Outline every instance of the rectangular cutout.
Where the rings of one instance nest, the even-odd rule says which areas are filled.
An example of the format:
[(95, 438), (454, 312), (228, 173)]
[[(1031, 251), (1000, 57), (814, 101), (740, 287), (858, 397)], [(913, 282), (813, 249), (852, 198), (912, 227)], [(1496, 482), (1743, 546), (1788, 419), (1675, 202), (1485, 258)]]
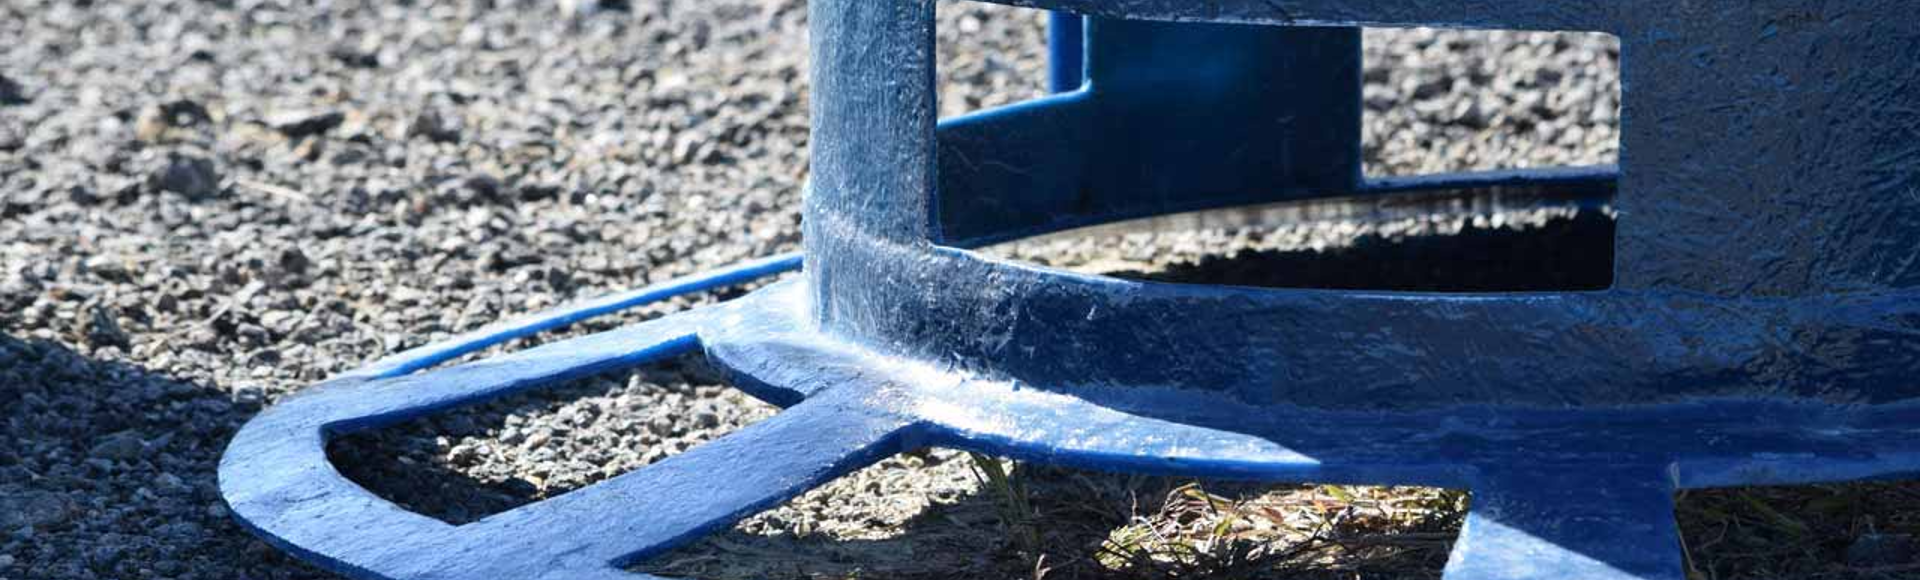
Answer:
[(691, 354), (635, 368), (584, 378), (483, 403), (435, 413), (383, 429), (353, 433), (329, 442), (328, 457), (344, 476), (377, 495), (411, 510), (456, 525), (473, 522), (491, 515), (578, 489), (669, 457), (773, 415), (777, 409), (725, 384), (705, 363), (703, 355)]
[(897, 455), (847, 475), (719, 533), (628, 568), (634, 572), (702, 580), (788, 580), (806, 578), (946, 579), (951, 578), (1142, 578), (1439, 577), (1470, 501), (1466, 491), (1435, 488), (1273, 484), (1140, 476), (1029, 464), (944, 449), (929, 449)]
[(1686, 490), (1676, 496), (1676, 510), (1690, 577), (1725, 579), (1807, 580), (1824, 579), (1873, 580), (1920, 577), (1920, 503), (1920, 479), (1791, 486), (1763, 486)]

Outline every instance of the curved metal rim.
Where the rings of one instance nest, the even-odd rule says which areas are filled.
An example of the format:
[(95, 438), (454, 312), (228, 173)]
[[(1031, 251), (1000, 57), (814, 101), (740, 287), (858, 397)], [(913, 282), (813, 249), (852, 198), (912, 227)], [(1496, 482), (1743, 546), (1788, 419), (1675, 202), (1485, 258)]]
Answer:
[[(618, 567), (671, 548), (893, 453), (935, 444), (1083, 467), (1246, 479), (1467, 486), (1481, 493), (1460, 546), (1474, 557), (1457, 556), (1448, 578), (1473, 578), (1485, 566), (1512, 564), (1503, 548), (1531, 542), (1527, 564), (1621, 578), (1663, 577), (1659, 546), (1672, 522), (1657, 522), (1675, 487), (1838, 480), (1920, 471), (1920, 454), (1912, 452), (1920, 410), (1917, 406), (1844, 407), (1727, 401), (1644, 409), (1543, 412), (1539, 409), (1461, 408), (1415, 413), (1361, 413), (1223, 404), (1213, 395), (1162, 389), (1077, 389), (1046, 391), (946, 364), (893, 356), (820, 331), (808, 312), (804, 280), (775, 285), (722, 305), (476, 362), (407, 375), (338, 378), (280, 403), (249, 422), (232, 442), (220, 466), (221, 492), (237, 517), (259, 536), (318, 565), (358, 578), (631, 578)], [(456, 527), (406, 511), (345, 480), (324, 457), (328, 438), (579, 376), (642, 363), (700, 347), (757, 396), (794, 406), (772, 418), (659, 463), (565, 495)], [(1653, 530), (1630, 538), (1558, 536), (1544, 528), (1550, 515)], [(1581, 476), (1580, 486), (1539, 486), (1538, 479)], [(1543, 496), (1574, 487), (1592, 492)]]
[(1316, 407), (1351, 406), (1357, 401), (1416, 396), (1409, 404), (1524, 402), (1540, 404), (1620, 404), (1743, 392), (1756, 386), (1825, 387), (1860, 390), (1875, 403), (1920, 397), (1920, 333), (1920, 288), (1786, 297), (1723, 297), (1673, 290), (1628, 290), (1492, 293), (1440, 293), (1235, 287), (1135, 281), (1063, 271), (925, 243), (898, 243), (879, 238), (825, 210), (811, 220), (817, 253), (808, 266), (822, 320), (834, 333), (911, 356), (974, 360), (992, 372), (1044, 385), (1104, 384), (1206, 386), (1231, 390), (1240, 401), (1261, 404), (1289, 401)]
[(1349, 483), (1397, 483), (1451, 486), (1472, 485), (1472, 473), (1515, 463), (1531, 465), (1633, 464), (1669, 466), (1676, 485), (1684, 488), (1848, 480), (1920, 472), (1920, 452), (1907, 452), (1920, 438), (1920, 400), (1878, 406), (1751, 398), (1711, 398), (1681, 403), (1584, 408), (1473, 404), (1403, 411), (1314, 409), (1295, 405), (1234, 403), (1206, 390), (1133, 386), (1034, 385), (947, 363), (900, 356), (821, 332), (804, 317), (804, 283), (795, 281), (756, 292), (740, 319), (701, 335), (710, 360), (736, 373), (737, 382), (761, 398), (797, 400), (847, 384), (897, 392), (898, 412), (925, 423), (941, 444), (1054, 463), (1183, 475)]

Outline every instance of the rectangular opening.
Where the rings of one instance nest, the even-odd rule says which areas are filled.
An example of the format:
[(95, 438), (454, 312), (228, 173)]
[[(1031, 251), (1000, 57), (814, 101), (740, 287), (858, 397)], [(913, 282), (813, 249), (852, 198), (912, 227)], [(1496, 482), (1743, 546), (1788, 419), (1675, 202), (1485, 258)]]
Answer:
[(692, 354), (637, 368), (585, 378), (484, 403), (436, 413), (390, 427), (346, 435), (329, 443), (327, 454), (343, 475), (375, 494), (415, 512), (458, 525), (591, 485), (674, 455), (773, 415), (777, 408), (730, 387), (708, 368), (702, 355)]
[(1690, 578), (1792, 580), (1836, 579), (1881, 580), (1920, 578), (1920, 479), (1791, 486), (1763, 486), (1686, 490), (1676, 496), (1676, 512)]
[(632, 566), (630, 570), (660, 576), (706, 580), (788, 580), (830, 578), (939, 579), (962, 578), (1438, 578), (1469, 506), (1467, 491), (1438, 488), (1270, 484), (1116, 474), (1022, 463), (945, 449), (927, 449), (898, 455), (847, 475), (722, 532)]
[(1465, 171), (1616, 164), (1618, 159), (1621, 92), (1619, 38), (1605, 33), (1369, 28), (1363, 32), (1364, 93), (1363, 162), (1368, 177), (1408, 176)]

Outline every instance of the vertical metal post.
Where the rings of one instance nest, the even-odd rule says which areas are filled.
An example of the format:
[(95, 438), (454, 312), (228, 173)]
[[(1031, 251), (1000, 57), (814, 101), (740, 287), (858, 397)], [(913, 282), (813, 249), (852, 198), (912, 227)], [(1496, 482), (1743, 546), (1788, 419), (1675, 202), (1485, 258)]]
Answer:
[(1050, 90), (1055, 93), (1068, 92), (1082, 88), (1085, 78), (1085, 51), (1084, 16), (1061, 11), (1052, 11), (1049, 15), (1049, 27), (1048, 31)]

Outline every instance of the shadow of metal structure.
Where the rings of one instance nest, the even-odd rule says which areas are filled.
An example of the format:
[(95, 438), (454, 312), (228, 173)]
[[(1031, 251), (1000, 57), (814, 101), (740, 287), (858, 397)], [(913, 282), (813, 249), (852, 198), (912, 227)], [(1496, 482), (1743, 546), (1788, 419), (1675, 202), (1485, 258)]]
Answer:
[[(270, 542), (322, 566), (358, 578), (624, 578), (621, 566), (662, 552), (893, 452), (940, 445), (1076, 467), (1259, 480), (1470, 487), (1473, 508), (1444, 573), (1449, 580), (1558, 578), (1676, 580), (1684, 577), (1672, 503), (1676, 489), (1899, 477), (1920, 466), (1920, 119), (1920, 26), (1902, 0), (1847, 3), (1528, 0), (1007, 0), (1055, 11), (1055, 96), (938, 122), (934, 107), (933, 0), (811, 2), (813, 173), (805, 208), (805, 250), (501, 325), (376, 362), (279, 403), (238, 432), (221, 463), (221, 490), (237, 517)], [(968, 250), (984, 244), (1139, 217), (1280, 201), (1497, 188), (1553, 189), (1616, 210), (1610, 287), (1559, 291), (1462, 292), (1257, 288), (1125, 280), (1031, 267)], [(346, 481), (324, 457), (327, 439), (516, 391), (701, 349), (743, 389), (786, 408), (781, 414), (685, 453), (584, 489), (457, 526), (403, 510)], [(1621, 166), (1365, 180), (1360, 168), (1360, 25), (1604, 31), (1624, 46)], [(721, 305), (458, 366), (427, 368), (478, 348), (635, 304), (802, 267), (803, 275)]]

